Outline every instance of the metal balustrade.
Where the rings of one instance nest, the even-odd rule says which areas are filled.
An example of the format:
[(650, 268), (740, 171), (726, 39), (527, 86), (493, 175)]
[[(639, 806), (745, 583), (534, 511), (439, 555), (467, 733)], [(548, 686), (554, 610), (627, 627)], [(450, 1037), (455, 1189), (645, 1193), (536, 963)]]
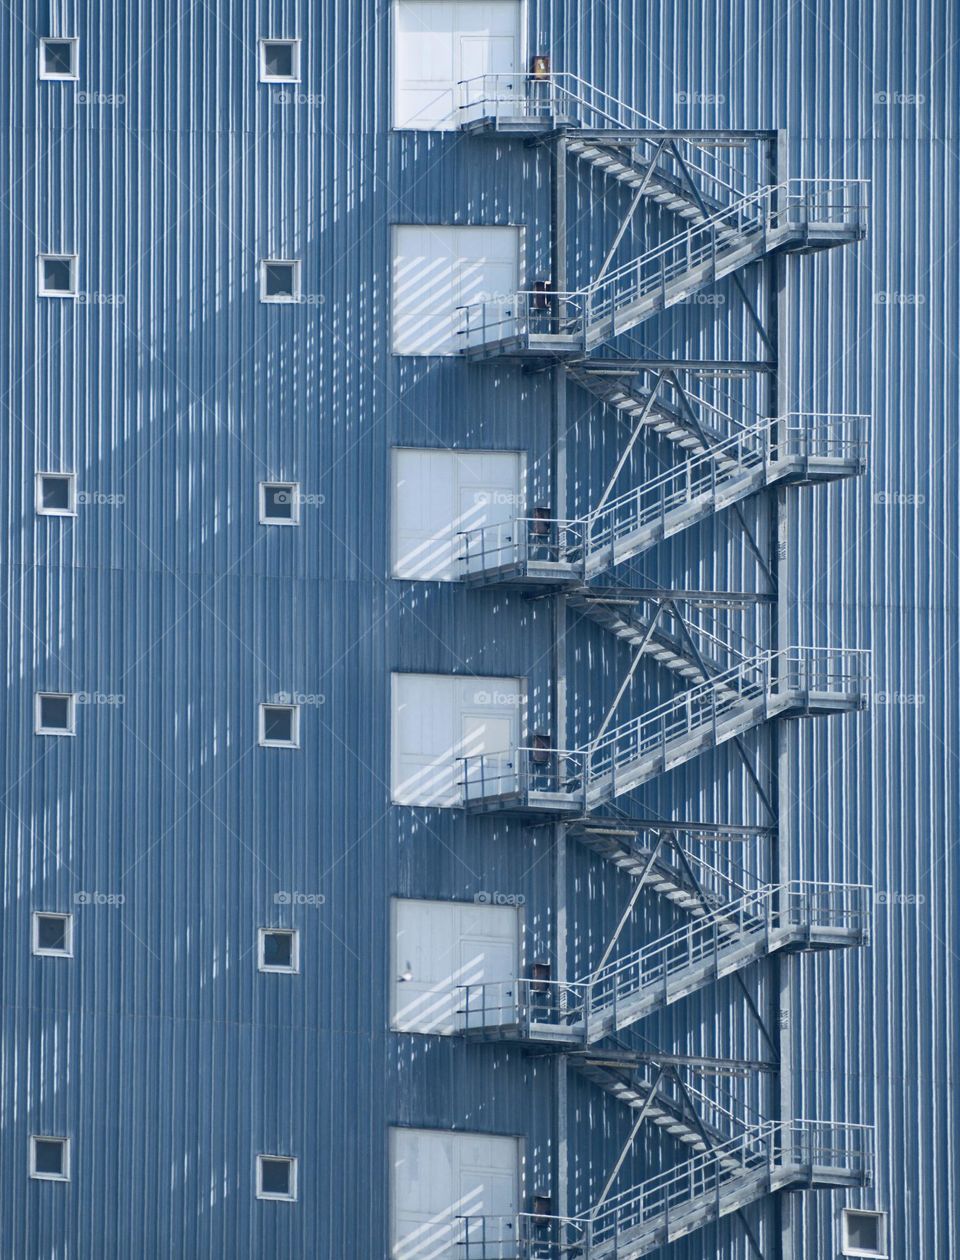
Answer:
[(465, 305), (462, 309), (464, 350), (511, 340), (540, 337), (545, 350), (553, 341), (555, 349), (584, 353), (637, 325), (641, 320), (771, 251), (792, 246), (823, 247), (863, 237), (866, 231), (868, 207), (868, 182), (861, 180), (796, 178), (752, 192), (580, 290), (555, 294), (527, 291)]
[(866, 706), (869, 686), (869, 652), (857, 650), (793, 647), (759, 654), (631, 719), (582, 748), (567, 750), (527, 747), (460, 758), (464, 805), (584, 812), (616, 796), (769, 718), (795, 713), (851, 711)]
[[(659, 154), (659, 133), (666, 132), (664, 125), (570, 71), (554, 71), (547, 77), (529, 73), (488, 73), (464, 79), (457, 84), (460, 125), (465, 128), (516, 129), (525, 123), (547, 129), (563, 126), (616, 133), (624, 130), (632, 133), (629, 140), (643, 157), (651, 159)], [(759, 180), (718, 153), (692, 139), (682, 142), (698, 156), (684, 158), (684, 165), (697, 180), (700, 191), (710, 201), (738, 200), (757, 187)], [(734, 146), (746, 148), (743, 139)]]
[(708, 918), (694, 920), (570, 983), (530, 979), (473, 983), (459, 986), (466, 1033), (493, 1033), (511, 1029), (517, 1038), (588, 1045), (758, 958), (787, 948), (842, 948), (865, 943), (870, 938), (872, 893), (870, 886), (796, 880), (782, 885), (765, 885), (728, 904), (714, 909)]
[(608, 567), (642, 553), (663, 539), (775, 482), (787, 480), (824, 480), (857, 474), (867, 465), (868, 416), (828, 413), (791, 413), (781, 417), (763, 419), (641, 485), (608, 501), (601, 510), (570, 520), (524, 517), (463, 532), (462, 572), (467, 581), (511, 571), (542, 580), (587, 580)]
[(874, 1167), (874, 1132), (872, 1126), (799, 1119), (790, 1121), (760, 1123), (735, 1138), (605, 1200), (575, 1216), (522, 1213), (511, 1216), (460, 1216), (459, 1253), (467, 1260), (556, 1260), (574, 1254), (584, 1260), (635, 1260), (773, 1191), (794, 1187), (827, 1189), (870, 1185)]

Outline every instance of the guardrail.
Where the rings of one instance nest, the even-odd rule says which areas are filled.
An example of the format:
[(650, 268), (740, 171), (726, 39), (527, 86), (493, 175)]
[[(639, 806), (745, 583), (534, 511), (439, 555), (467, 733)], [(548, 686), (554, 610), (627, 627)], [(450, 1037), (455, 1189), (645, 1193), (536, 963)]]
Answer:
[(765, 482), (792, 460), (866, 464), (869, 419), (866, 415), (839, 413), (790, 413), (784, 416), (763, 419), (639, 486), (608, 501), (600, 511), (567, 520), (526, 517), (462, 532), (464, 577), (509, 566), (545, 561), (574, 566), (580, 576), (589, 576), (591, 563), (629, 536), (656, 524), (665, 532), (672, 515), (697, 502), (709, 502), (752, 471), (762, 472)]
[(585, 769), (587, 792), (597, 780), (609, 775), (615, 780), (617, 772), (657, 752), (666, 753), (672, 743), (707, 729), (716, 732), (722, 721), (746, 702), (758, 702), (788, 693), (816, 693), (852, 701), (866, 699), (869, 679), (869, 652), (857, 650), (797, 647), (759, 654), (688, 690), (612, 730), (590, 747), (590, 759)]
[(725, 905), (711, 909), (709, 917), (694, 920), (576, 980), (567, 982), (527, 979), (479, 982), (460, 986), (465, 1029), (514, 1026), (527, 1035), (533, 1024), (575, 1030), (586, 1042), (599, 1026), (627, 1010), (631, 1001), (642, 994), (668, 994), (670, 982), (705, 964), (718, 965), (726, 952), (735, 951), (751, 940), (765, 941), (768, 952), (783, 945), (785, 939), (796, 932), (842, 932), (863, 942), (869, 939), (872, 920), (872, 888), (868, 885), (795, 880), (781, 885), (764, 885)]
[(511, 751), (479, 754), (459, 758), (463, 771), (461, 781), (465, 802), (493, 797), (516, 795), (527, 797), (532, 794), (577, 796), (582, 787), (586, 752), (578, 750), (571, 751), (537, 747), (521, 747)]
[(711, 274), (725, 257), (754, 242), (763, 251), (780, 240), (787, 230), (843, 228), (865, 231), (868, 211), (868, 182), (864, 180), (797, 178), (758, 189), (613, 271), (597, 283), (578, 290), (553, 294), (528, 290), (464, 306), (462, 334), (467, 348), (515, 337), (550, 333), (574, 340), (579, 348), (587, 349), (594, 329), (653, 294), (665, 304), (670, 286), (702, 267)]
[[(568, 71), (553, 71), (547, 76), (525, 73), (495, 73), (476, 76), (460, 81), (458, 106), (462, 124), (490, 118), (496, 125), (506, 120), (524, 119), (548, 123), (560, 118), (573, 118), (581, 126), (594, 129), (624, 129), (657, 133), (666, 130), (660, 122), (647, 116), (579, 76)], [(702, 193), (709, 200), (740, 199), (758, 184), (763, 154), (758, 151), (750, 154), (753, 170), (744, 170), (745, 162), (738, 167), (709, 147), (692, 140), (678, 140), (688, 154), (684, 161), (686, 168), (704, 182)], [(647, 159), (658, 154), (659, 142), (655, 134), (635, 140)], [(738, 140), (732, 147), (746, 150), (747, 142)]]
[(798, 646), (759, 654), (687, 690), (619, 726), (583, 748), (566, 750), (532, 747), (460, 758), (465, 803), (509, 795), (529, 800), (566, 797), (571, 804), (591, 805), (601, 788), (609, 795), (617, 795), (618, 778), (641, 762), (658, 754), (664, 758), (681, 742), (706, 732), (718, 737), (725, 722), (747, 706), (760, 705), (765, 711), (780, 697), (793, 695), (863, 707), (869, 694), (869, 651)]
[(800, 1119), (786, 1122), (762, 1122), (737, 1137), (603, 1201), (585, 1213), (566, 1217), (521, 1213), (510, 1216), (461, 1216), (458, 1254), (465, 1260), (548, 1260), (573, 1253), (590, 1260), (647, 1254), (665, 1241), (678, 1226), (686, 1232), (737, 1207), (736, 1190), (745, 1183), (755, 1182), (760, 1196), (779, 1174), (782, 1184), (796, 1183), (829, 1186), (837, 1181), (868, 1185), (874, 1168), (874, 1129), (864, 1125)]
[(792, 460), (866, 464), (869, 417), (856, 413), (795, 413), (763, 419), (641, 485), (608, 501), (601, 510), (570, 520), (525, 517), (461, 532), (465, 547), (462, 561), (464, 577), (529, 562), (548, 562), (574, 566), (580, 576), (589, 576), (591, 562), (627, 537), (655, 524), (665, 531), (672, 515), (693, 503), (710, 501), (753, 470), (762, 472), (766, 481)]

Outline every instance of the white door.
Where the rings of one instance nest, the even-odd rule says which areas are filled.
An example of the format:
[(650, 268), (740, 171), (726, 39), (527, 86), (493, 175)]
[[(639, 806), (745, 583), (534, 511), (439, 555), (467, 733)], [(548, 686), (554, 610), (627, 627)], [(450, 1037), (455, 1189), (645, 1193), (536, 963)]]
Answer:
[(474, 1133), (394, 1128), (391, 1132), (393, 1241), (392, 1260), (462, 1260), (467, 1228), (475, 1240), (480, 1237), (481, 1217), (488, 1217), (486, 1235), (489, 1242), (498, 1234), (505, 1242), (504, 1256), (513, 1254), (507, 1247), (515, 1232), (515, 1219), (520, 1202), (520, 1144), (518, 1138)]
[[(507, 90), (504, 85), (520, 70), (522, 5), (516, 0), (399, 0), (396, 13), (395, 100), (394, 127), (404, 129), (455, 130), (463, 120), (459, 105), (464, 103), (459, 85), (466, 80), (475, 80), (468, 88), (469, 99), (475, 100), (486, 90)], [(486, 75), (498, 75), (485, 86), (476, 80)]]
[(492, 712), (477, 711), (463, 713), (461, 729), (462, 756), (468, 759), (464, 764), (469, 797), (471, 788), (483, 795), (501, 795), (515, 791), (517, 786), (516, 767), (516, 728), (512, 716)]
[[(395, 673), (392, 681), (392, 791), (395, 804), (452, 807), (461, 805), (464, 764), (460, 759), (478, 752), (502, 752), (516, 747), (519, 742), (523, 696), (521, 680), (514, 678)], [(469, 754), (464, 748), (465, 740), (470, 744)]]
[(480, 553), (481, 531), (493, 525), (506, 524), (522, 514), (520, 489), (522, 458), (519, 452), (471, 452), (400, 448), (393, 453), (393, 577), (411, 580), (453, 581), (462, 577), (462, 561), (469, 532), (470, 551)]
[[(391, 1026), (394, 1030), (450, 1036), (464, 1028), (467, 994), (462, 986), (471, 985), (470, 1006), (477, 1009), (477, 1019), (470, 1019), (473, 1027), (480, 1023), (510, 1022), (513, 1018), (516, 982), (519, 968), (519, 910), (511, 906), (396, 898), (393, 902), (393, 974)], [(480, 986), (492, 986), (486, 1002)]]
[(501, 324), (500, 307), (512, 309), (519, 284), (520, 258), (520, 228), (513, 226), (416, 225), (397, 225), (393, 230), (392, 321), (392, 351), (398, 355), (455, 355), (462, 347), (466, 315), (461, 308), (473, 303), (472, 320), (480, 319), (482, 314), (475, 304), (485, 302), (493, 326)]

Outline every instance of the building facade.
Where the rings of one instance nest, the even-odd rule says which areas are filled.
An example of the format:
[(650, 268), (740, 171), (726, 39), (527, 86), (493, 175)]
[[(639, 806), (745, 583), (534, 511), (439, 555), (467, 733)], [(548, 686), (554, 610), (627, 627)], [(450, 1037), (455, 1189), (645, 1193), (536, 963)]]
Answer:
[(352, 4), (80, 4), (4, 9), (3, 344), (4, 458), (3, 985), (1, 1254), (14, 1260), (113, 1260), (122, 1256), (515, 1260), (867, 1256), (937, 1260), (958, 1251), (956, 1057), (957, 721), (957, 14), (950, 6), (812, 6), (740, 0), (690, 7), (632, 0), (359, 0)]

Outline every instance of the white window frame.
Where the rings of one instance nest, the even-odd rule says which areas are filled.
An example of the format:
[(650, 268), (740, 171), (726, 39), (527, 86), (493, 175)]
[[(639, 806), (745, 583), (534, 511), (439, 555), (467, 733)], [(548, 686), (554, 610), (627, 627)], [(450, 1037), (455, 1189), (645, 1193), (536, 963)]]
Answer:
[[(76, 693), (48, 692), (35, 692), (35, 734), (47, 736), (76, 736)], [(42, 725), (42, 701), (46, 698), (64, 698), (68, 700), (68, 726), (47, 728)]]
[[(842, 1257), (858, 1257), (864, 1260), (885, 1260), (889, 1257), (888, 1214), (885, 1210), (845, 1207), (840, 1212), (841, 1253)], [(851, 1215), (868, 1216), (878, 1219), (881, 1249), (876, 1251), (862, 1249), (851, 1245), (849, 1241), (848, 1219)]]
[[(258, 713), (258, 741), (261, 747), (288, 749), (300, 749), (300, 704), (265, 701), (260, 703)], [(265, 709), (272, 709), (277, 708), (290, 709), (293, 714), (290, 741), (281, 741), (268, 739), (265, 734), (266, 726), (266, 716)]]
[[(76, 517), (76, 507), (76, 474), (71, 472), (61, 472), (49, 470), (36, 473), (35, 505), (37, 514), (47, 516)], [(68, 507), (64, 509), (46, 507), (43, 503), (43, 482), (44, 478), (54, 478), (65, 480), (68, 485)]]
[[(301, 79), (301, 41), (299, 37), (290, 37), (273, 36), (260, 38), (258, 44), (258, 59), (259, 81), (265, 83), (299, 83)], [(293, 71), (291, 76), (281, 76), (269, 74), (266, 69), (266, 47), (270, 44), (284, 44), (292, 46), (293, 51), (292, 62)]]
[[(70, 1180), (71, 1163), (70, 1156), (70, 1139), (64, 1136), (51, 1134), (31, 1134), (29, 1142), (29, 1174), (31, 1178), (35, 1179), (65, 1182)], [(63, 1164), (61, 1173), (57, 1174), (38, 1171), (36, 1165), (36, 1158), (37, 1148), (35, 1144), (39, 1141), (56, 1141), (63, 1144)]]
[[(445, 128), (417, 128), (398, 123), (399, 110), (400, 78), (398, 71), (398, 61), (400, 41), (400, 12), (401, 0), (393, 0), (392, 7), (390, 63), (391, 130), (402, 132), (430, 131), (440, 133), (459, 133), (459, 127)], [(518, 67), (517, 75), (523, 75), (528, 71), (531, 54), (529, 31), (530, 23), (529, 0), (520, 0)]]
[[(300, 524), (300, 487), (298, 482), (279, 480), (273, 480), (261, 481), (259, 485), (259, 524), (270, 526), (296, 526)], [(289, 519), (278, 518), (267, 515), (267, 487), (288, 487), (292, 495), (291, 514)]]
[[(256, 1160), (256, 1197), (259, 1199), (284, 1202), (296, 1202), (298, 1197), (298, 1158), (290, 1155), (267, 1153), (258, 1153)], [(289, 1194), (281, 1194), (265, 1191), (263, 1187), (263, 1160), (286, 1160), (290, 1165)]]
[[(38, 48), (38, 76), (41, 81), (77, 81), (79, 77), (79, 38), (74, 36), (48, 36), (40, 38)], [(44, 56), (45, 45), (49, 43), (66, 43), (72, 45), (72, 73), (59, 73), (46, 71)]]
[[(260, 259), (260, 302), (268, 304), (299, 304), (301, 297), (301, 260), (297, 259), (272, 257)], [(273, 265), (285, 265), (293, 268), (293, 292), (292, 296), (280, 295), (267, 295), (267, 267)]]
[[(300, 968), (300, 957), (299, 930), (285, 927), (260, 927), (258, 931), (258, 967), (260, 971), (266, 973), (299, 974)], [(292, 937), (291, 956), (291, 964), (287, 966), (270, 965), (265, 962), (265, 940), (267, 935), (279, 935), (286, 935)]]
[[(32, 953), (36, 956), (46, 957), (73, 958), (73, 913), (54, 911), (34, 911), (32, 915)], [(65, 920), (65, 946), (63, 950), (58, 950), (41, 947), (39, 943), (39, 926), (41, 918), (57, 918)]]
[[(65, 299), (76, 299), (78, 295), (78, 255), (74, 253), (47, 252), (38, 254), (38, 296)], [(68, 290), (58, 289), (46, 289), (45, 284), (44, 265), (45, 261), (66, 261), (70, 263), (70, 280), (71, 286)]]

